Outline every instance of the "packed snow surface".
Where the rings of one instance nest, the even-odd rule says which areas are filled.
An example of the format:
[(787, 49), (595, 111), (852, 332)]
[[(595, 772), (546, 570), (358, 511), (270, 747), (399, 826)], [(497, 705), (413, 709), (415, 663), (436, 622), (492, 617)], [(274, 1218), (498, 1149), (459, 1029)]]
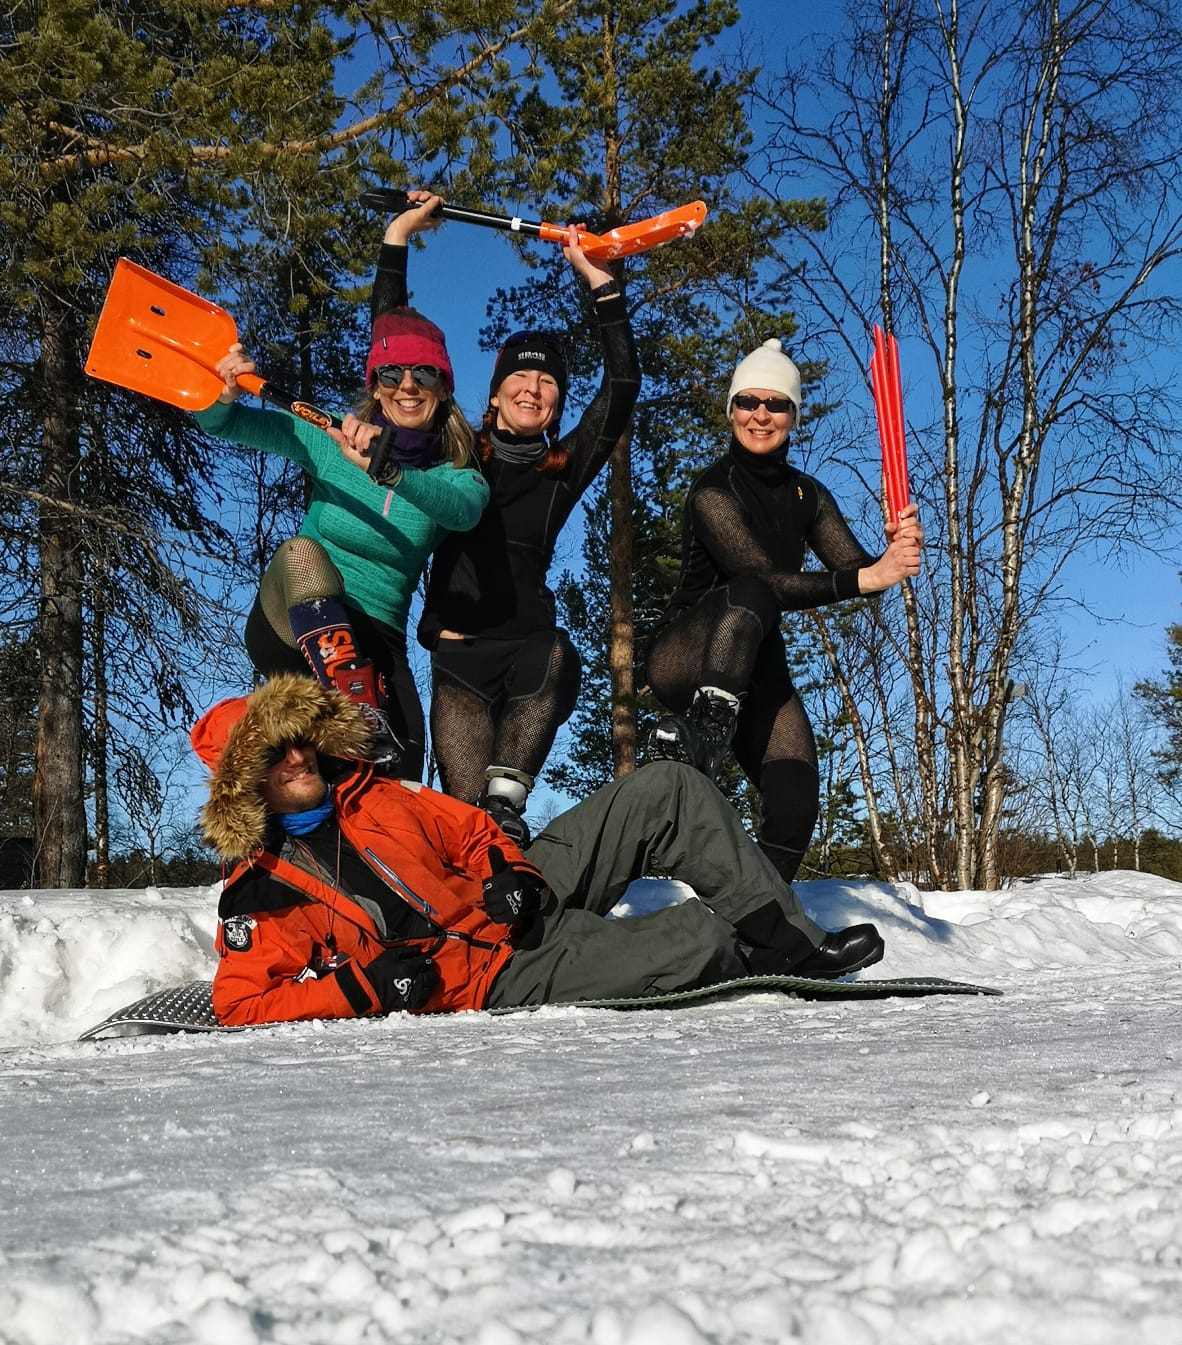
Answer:
[[(999, 987), (1004, 996), (808, 1002), (768, 994), (687, 1008), (633, 1012), (555, 1008), (509, 1016), (407, 1017), (78, 1043), (78, 1033), (149, 990), (212, 975), (216, 890), (0, 893), (0, 1339), (13, 1345), (255, 1345), (454, 1345), (722, 1345), (802, 1340), (810, 1345), (1022, 1345), (1174, 1345), (1182, 1339), (1182, 886), (1137, 873), (1027, 882), (1002, 893), (924, 894), (902, 884), (802, 883), (803, 903), (828, 928), (874, 918), (887, 937), (887, 958), (863, 977), (933, 975)], [(651, 882), (633, 888), (633, 911), (685, 893)]]

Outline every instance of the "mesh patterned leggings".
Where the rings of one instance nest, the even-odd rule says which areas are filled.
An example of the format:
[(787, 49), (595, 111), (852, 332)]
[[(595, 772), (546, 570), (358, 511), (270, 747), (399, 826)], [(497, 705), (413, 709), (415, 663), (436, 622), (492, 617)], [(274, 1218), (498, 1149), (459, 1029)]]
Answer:
[(581, 661), (565, 630), (546, 629), (514, 641), (480, 638), (440, 639), (433, 655), (433, 687), (431, 707), (432, 742), (444, 793), (474, 804), (484, 787), (486, 769), (491, 765), (507, 767), (534, 778), (541, 771), (557, 733), (574, 709), (581, 679)]
[(781, 611), (768, 586), (757, 577), (739, 576), (707, 594), (697, 605), (678, 614), (656, 634), (650, 647), (646, 671), (648, 683), (661, 703), (679, 715), (686, 711), (698, 686), (716, 686), (742, 698), (732, 749), (741, 769), (760, 794), (762, 818), (758, 842), (787, 882), (795, 878), (815, 826), (819, 801), (819, 779), (815, 739), (804, 706), (792, 683), (780, 628)]
[(309, 663), (301, 650), (289, 618), (290, 608), (327, 598), (340, 600), (356, 639), (359, 654), (373, 662), (385, 685), (387, 713), (395, 736), (407, 747), (399, 769), (405, 779), (421, 779), (425, 757), (425, 718), (409, 663), (405, 633), (373, 618), (348, 603), (340, 573), (319, 541), (298, 535), (280, 545), (263, 576), (258, 594), (246, 621), (245, 646), (254, 668), (266, 678), (280, 672), (311, 673)]

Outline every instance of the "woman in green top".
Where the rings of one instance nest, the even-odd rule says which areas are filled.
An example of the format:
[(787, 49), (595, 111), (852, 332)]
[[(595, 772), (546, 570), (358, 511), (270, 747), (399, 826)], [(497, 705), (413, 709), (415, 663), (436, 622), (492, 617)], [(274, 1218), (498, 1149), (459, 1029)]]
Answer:
[[(234, 346), (216, 366), (227, 387), (215, 404), (195, 416), (203, 429), (217, 437), (288, 458), (304, 469), (310, 480), (310, 501), (299, 534), (281, 545), (265, 572), (245, 629), (246, 650), (260, 675), (311, 670), (325, 686), (337, 687), (368, 710), (378, 737), (374, 758), (406, 778), (422, 778), (425, 734), (424, 715), (407, 658), (406, 624), (410, 598), (431, 552), (446, 533), (473, 528), (488, 500), (488, 488), (472, 457), (473, 434), (453, 399), (454, 379), (442, 332), (420, 314), (403, 307), (376, 320), (366, 370), (367, 395), (357, 415), (346, 416), (341, 429), (324, 431), (286, 413), (241, 406), (237, 377), (256, 368), (240, 346)], [(389, 464), (379, 485), (367, 472), (372, 442), (389, 426)], [(414, 211), (406, 219), (408, 235), (417, 225)]]

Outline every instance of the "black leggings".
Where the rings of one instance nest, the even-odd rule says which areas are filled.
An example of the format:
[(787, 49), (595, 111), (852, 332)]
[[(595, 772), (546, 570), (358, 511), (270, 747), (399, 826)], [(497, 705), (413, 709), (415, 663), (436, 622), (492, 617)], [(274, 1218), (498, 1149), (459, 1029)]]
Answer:
[(649, 685), (660, 702), (676, 713), (685, 713), (698, 686), (716, 686), (742, 698), (732, 749), (741, 769), (759, 792), (761, 803), (760, 845), (787, 881), (793, 880), (811, 838), (819, 806), (819, 775), (813, 731), (802, 702), (792, 683), (780, 627), (781, 611), (768, 585), (754, 576), (738, 576), (706, 594), (695, 606), (678, 613), (654, 635), (649, 651), (646, 672)]
[(534, 778), (541, 771), (559, 729), (574, 710), (581, 680), (581, 661), (565, 630), (551, 628), (537, 631), (519, 640), (495, 640), (482, 637), (440, 638), (432, 654), (433, 686), (431, 708), (432, 741), (443, 792), (473, 804), (483, 791), (486, 769), (491, 765), (507, 767)]

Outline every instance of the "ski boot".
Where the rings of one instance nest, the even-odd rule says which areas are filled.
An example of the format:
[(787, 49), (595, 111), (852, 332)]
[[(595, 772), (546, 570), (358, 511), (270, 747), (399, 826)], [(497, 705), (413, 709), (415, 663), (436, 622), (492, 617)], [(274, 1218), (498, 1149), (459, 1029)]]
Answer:
[(380, 774), (395, 776), (399, 770), (404, 752), (403, 744), (395, 736), (386, 712), (379, 704), (378, 676), (371, 660), (363, 660), (333, 669), (333, 676), (337, 689), (358, 706), (370, 729), (372, 737), (365, 757)]
[(715, 782), (734, 734), (740, 703), (736, 696), (719, 688), (703, 687), (696, 690), (688, 713), (684, 716), (668, 715), (659, 720), (649, 734), (648, 751), (650, 758), (681, 761), (696, 768)]
[(505, 766), (489, 766), (486, 771), (486, 784), (475, 805), (488, 813), (508, 838), (523, 850), (531, 843), (531, 834), (523, 815), (528, 794), (534, 782), (534, 777)]

